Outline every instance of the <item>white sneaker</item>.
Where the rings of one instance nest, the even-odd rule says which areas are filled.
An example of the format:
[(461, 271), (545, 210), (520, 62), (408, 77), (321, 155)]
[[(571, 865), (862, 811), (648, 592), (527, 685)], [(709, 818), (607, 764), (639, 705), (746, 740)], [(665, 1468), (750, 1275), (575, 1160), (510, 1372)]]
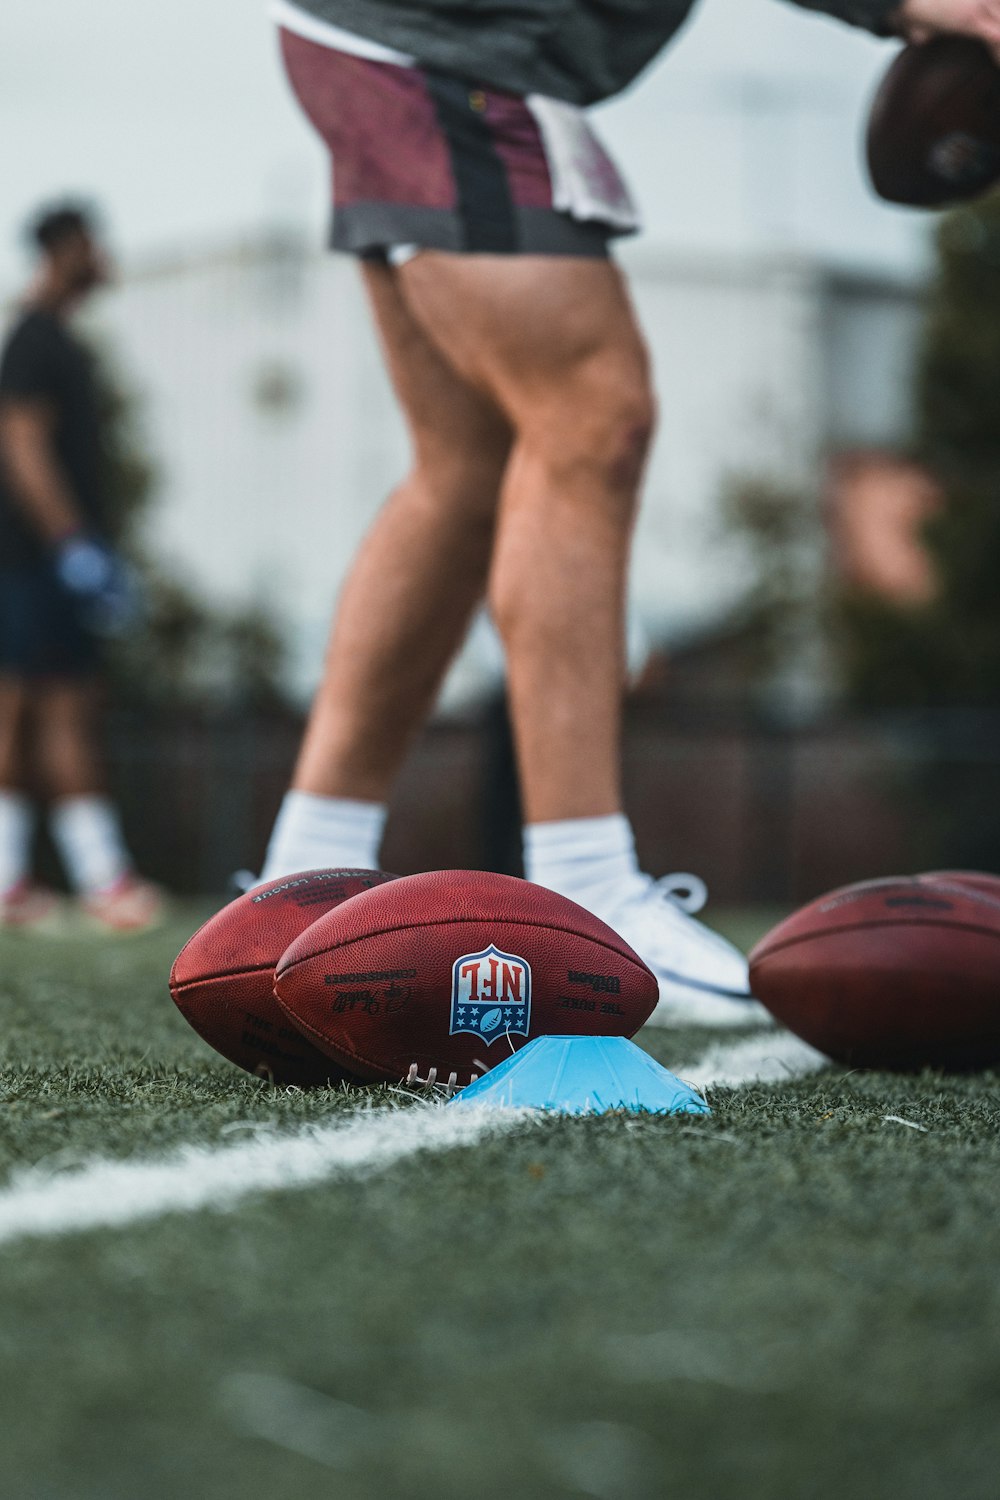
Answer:
[(605, 920), (631, 946), (655, 974), (659, 982), (660, 1002), (650, 1021), (661, 1026), (694, 1025), (718, 1027), (761, 1025), (772, 1021), (768, 1012), (751, 996), (747, 958), (734, 945), (693, 918), (706, 902), (707, 888), (697, 876), (676, 873), (657, 880), (641, 875)]

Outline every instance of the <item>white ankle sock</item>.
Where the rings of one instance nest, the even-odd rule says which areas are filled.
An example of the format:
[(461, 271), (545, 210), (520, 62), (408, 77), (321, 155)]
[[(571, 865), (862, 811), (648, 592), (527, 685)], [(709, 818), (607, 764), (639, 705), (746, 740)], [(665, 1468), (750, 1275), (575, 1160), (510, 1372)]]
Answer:
[(78, 893), (88, 895), (109, 889), (131, 870), (131, 860), (125, 844), (117, 811), (108, 798), (96, 795), (63, 798), (52, 805), (49, 815), (50, 830), (72, 888)]
[(272, 832), (260, 878), (261, 883), (310, 869), (329, 868), (377, 869), (382, 835), (388, 810), (383, 804), (338, 797), (328, 797), (292, 789), (285, 795)]
[(16, 791), (0, 789), (0, 894), (10, 890), (28, 875), (30, 866), (30, 857), (34, 820), (33, 808), (27, 797)]
[(629, 887), (641, 879), (631, 825), (623, 814), (532, 824), (524, 828), (524, 859), (526, 878), (566, 896), (600, 917), (613, 911)]

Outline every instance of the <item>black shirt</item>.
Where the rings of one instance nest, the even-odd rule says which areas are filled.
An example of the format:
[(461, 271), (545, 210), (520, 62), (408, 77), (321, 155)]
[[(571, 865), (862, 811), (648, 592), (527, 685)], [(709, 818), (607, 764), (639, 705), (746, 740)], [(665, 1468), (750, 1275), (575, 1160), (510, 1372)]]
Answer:
[[(56, 458), (86, 525), (103, 530), (101, 416), (93, 357), (57, 316), (42, 308), (27, 308), (10, 330), (0, 357), (0, 407), (10, 401), (45, 402), (53, 413), (52, 439)], [(0, 449), (0, 567), (18, 567), (44, 560), (47, 548), (12, 489), (4, 471), (3, 453)]]
[[(583, 106), (612, 96), (627, 86), (678, 31), (693, 8), (696, 0), (294, 0), (295, 5), (316, 17), (414, 57), (423, 67), (518, 94), (541, 93)], [(881, 33), (900, 0), (791, 0), (794, 4), (829, 14), (860, 27)]]

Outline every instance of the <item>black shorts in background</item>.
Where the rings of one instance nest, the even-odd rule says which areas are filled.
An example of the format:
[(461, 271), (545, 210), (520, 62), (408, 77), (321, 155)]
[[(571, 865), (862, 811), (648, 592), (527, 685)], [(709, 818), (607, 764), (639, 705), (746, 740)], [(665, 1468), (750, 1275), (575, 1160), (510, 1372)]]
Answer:
[(74, 601), (60, 585), (47, 564), (10, 568), (0, 567), (0, 675), (24, 679), (92, 677), (102, 665), (101, 642), (80, 622)]

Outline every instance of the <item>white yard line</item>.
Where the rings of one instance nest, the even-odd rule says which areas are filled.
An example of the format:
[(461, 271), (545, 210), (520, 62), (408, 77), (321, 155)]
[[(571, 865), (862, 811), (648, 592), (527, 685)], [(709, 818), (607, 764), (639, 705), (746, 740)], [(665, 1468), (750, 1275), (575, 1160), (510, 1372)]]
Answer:
[(120, 1226), (178, 1211), (229, 1208), (246, 1197), (272, 1191), (309, 1186), (331, 1178), (380, 1170), (418, 1152), (449, 1150), (522, 1124), (525, 1112), (461, 1111), (432, 1107), (363, 1111), (341, 1124), (311, 1128), (293, 1135), (268, 1135), (235, 1146), (183, 1148), (165, 1158), (128, 1161), (96, 1160), (76, 1171), (56, 1174), (36, 1167), (16, 1173), (0, 1196), (0, 1244), (28, 1236), (48, 1237), (94, 1228)]
[(701, 1090), (713, 1087), (735, 1088), (755, 1083), (773, 1083), (806, 1076), (829, 1065), (829, 1059), (790, 1033), (770, 1030), (730, 1044), (718, 1043), (712, 1046), (695, 1062), (683, 1065), (674, 1070), (681, 1077)]
[[(249, 1196), (312, 1185), (329, 1179), (375, 1172), (422, 1151), (446, 1151), (522, 1125), (529, 1112), (500, 1110), (448, 1110), (440, 1106), (360, 1111), (343, 1122), (286, 1135), (267, 1133), (240, 1144), (217, 1147), (188, 1146), (160, 1159), (95, 1160), (75, 1170), (56, 1172), (40, 1167), (15, 1172), (0, 1196), (0, 1245), (26, 1237), (49, 1237), (96, 1228), (122, 1226), (175, 1212), (230, 1208)], [(826, 1058), (788, 1033), (770, 1031), (732, 1044), (713, 1044), (699, 1060), (675, 1070), (699, 1089), (777, 1082), (813, 1073), (828, 1064)]]

